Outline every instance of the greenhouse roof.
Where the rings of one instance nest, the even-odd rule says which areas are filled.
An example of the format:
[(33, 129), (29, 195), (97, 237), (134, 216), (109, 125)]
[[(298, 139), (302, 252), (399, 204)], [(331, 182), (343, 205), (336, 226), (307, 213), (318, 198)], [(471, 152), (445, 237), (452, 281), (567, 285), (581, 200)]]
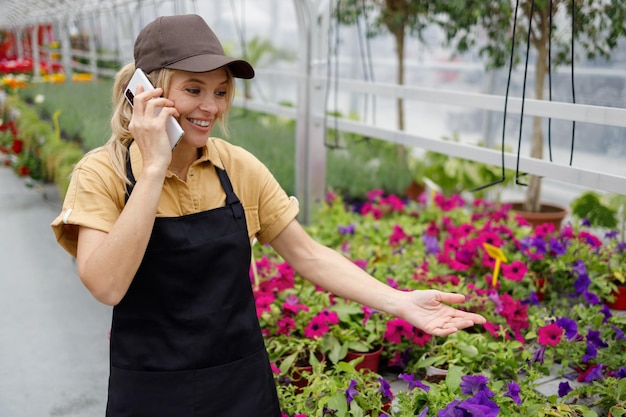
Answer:
[(0, 28), (5, 29), (28, 26), (33, 24), (50, 23), (56, 21), (83, 14), (94, 13), (113, 10), (119, 6), (137, 2), (134, 0), (109, 0), (105, 1), (99, 0), (4, 0), (1, 4), (2, 13), (0, 13)]

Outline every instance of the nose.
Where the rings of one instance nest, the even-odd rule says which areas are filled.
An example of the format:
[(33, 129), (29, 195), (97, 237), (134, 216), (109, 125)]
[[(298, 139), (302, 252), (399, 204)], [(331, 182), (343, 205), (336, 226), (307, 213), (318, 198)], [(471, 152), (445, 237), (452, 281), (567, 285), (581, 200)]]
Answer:
[(207, 95), (203, 100), (200, 105), (201, 110), (212, 114), (216, 114), (218, 112), (219, 108), (218, 104), (215, 97), (211, 95)]

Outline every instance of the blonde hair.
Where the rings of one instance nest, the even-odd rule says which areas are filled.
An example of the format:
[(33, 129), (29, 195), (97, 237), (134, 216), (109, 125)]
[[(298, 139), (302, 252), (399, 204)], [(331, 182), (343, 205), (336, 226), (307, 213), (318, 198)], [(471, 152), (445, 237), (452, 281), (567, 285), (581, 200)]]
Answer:
[[(135, 63), (128, 63), (115, 76), (112, 94), (112, 114), (110, 125), (112, 134), (105, 144), (87, 153), (85, 157), (104, 148), (108, 150), (111, 160), (111, 164), (114, 171), (124, 182), (128, 183), (125, 164), (127, 149), (133, 138), (128, 128), (132, 113), (132, 108), (124, 96), (124, 91), (135, 70)], [(224, 135), (228, 137), (227, 116), (231, 108), (234, 96), (235, 82), (229, 68), (225, 66), (227, 75), (227, 107), (225, 111), (217, 122)], [(164, 97), (168, 95), (172, 77), (176, 70), (163, 68), (152, 71), (148, 76), (153, 85), (164, 89)]]

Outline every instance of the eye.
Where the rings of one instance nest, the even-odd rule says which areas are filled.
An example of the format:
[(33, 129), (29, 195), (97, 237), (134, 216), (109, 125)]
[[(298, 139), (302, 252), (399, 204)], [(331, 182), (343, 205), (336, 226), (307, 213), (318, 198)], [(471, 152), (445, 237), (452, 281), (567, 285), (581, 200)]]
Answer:
[(186, 92), (193, 95), (198, 95), (200, 93), (200, 89), (196, 88), (189, 87), (185, 89)]
[(224, 91), (216, 91), (215, 94), (216, 96), (221, 97), (221, 98), (226, 97), (227, 93), (225, 89)]

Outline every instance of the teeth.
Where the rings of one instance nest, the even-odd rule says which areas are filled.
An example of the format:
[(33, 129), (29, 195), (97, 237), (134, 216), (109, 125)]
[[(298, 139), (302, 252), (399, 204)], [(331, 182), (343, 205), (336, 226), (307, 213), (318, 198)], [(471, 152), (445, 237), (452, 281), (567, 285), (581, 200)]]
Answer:
[(210, 121), (206, 121), (195, 119), (187, 119), (192, 123), (202, 127), (206, 127), (210, 126), (211, 122)]

